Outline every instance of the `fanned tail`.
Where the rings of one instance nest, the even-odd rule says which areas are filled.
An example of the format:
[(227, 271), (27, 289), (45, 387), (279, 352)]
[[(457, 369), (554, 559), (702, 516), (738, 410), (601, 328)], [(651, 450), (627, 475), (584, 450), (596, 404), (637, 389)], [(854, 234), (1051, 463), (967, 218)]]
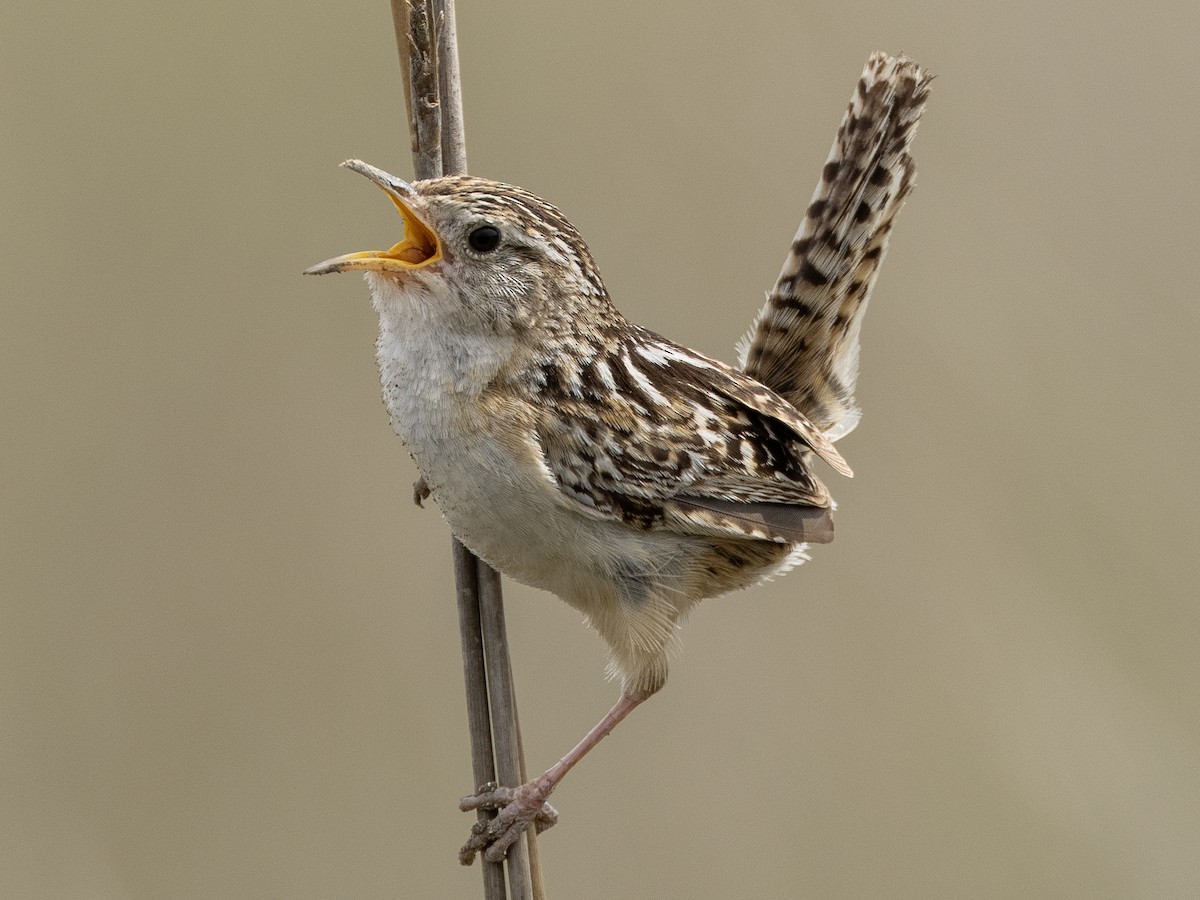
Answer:
[(775, 286), (739, 348), (743, 370), (787, 399), (833, 441), (856, 427), (860, 414), (855, 401), (861, 323), (897, 213), (914, 184), (915, 165), (908, 151), (928, 95), (931, 75), (911, 59), (876, 53), (868, 60), (839, 129), (816, 190)]

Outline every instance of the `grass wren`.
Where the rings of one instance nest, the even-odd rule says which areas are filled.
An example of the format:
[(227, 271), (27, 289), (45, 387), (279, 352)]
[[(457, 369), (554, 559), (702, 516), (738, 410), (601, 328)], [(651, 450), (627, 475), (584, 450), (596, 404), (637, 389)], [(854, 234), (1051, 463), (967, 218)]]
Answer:
[(511, 578), (552, 592), (580, 611), (607, 643), (622, 693), (615, 707), (558, 764), (523, 786), (491, 788), (463, 801), (463, 808), (495, 807), (500, 815), (474, 833), (460, 856), (468, 863), (478, 851), (497, 860), (526, 826), (554, 816), (545, 800), (566, 772), (637, 705), (663, 687), (669, 652), (682, 616), (698, 602), (779, 575), (807, 558), (807, 545), (832, 541), (832, 495), (816, 474), (817, 459), (844, 476), (852, 472), (833, 444), (859, 422), (855, 398), (861, 323), (895, 217), (913, 185), (915, 168), (908, 150), (927, 96), (930, 76), (913, 61), (879, 53), (871, 57), (857, 85), (815, 192), (774, 287), (742, 343), (739, 369), (702, 355), (627, 321), (611, 302), (590, 251), (576, 230), (554, 206), (521, 188), (475, 177), (455, 176), (409, 183), (354, 159), (343, 164), (379, 185), (403, 218), (405, 238), (390, 249), (337, 256), (306, 270), (312, 274), (364, 270), (380, 323), (377, 357), (389, 417), (454, 534), (478, 556)]

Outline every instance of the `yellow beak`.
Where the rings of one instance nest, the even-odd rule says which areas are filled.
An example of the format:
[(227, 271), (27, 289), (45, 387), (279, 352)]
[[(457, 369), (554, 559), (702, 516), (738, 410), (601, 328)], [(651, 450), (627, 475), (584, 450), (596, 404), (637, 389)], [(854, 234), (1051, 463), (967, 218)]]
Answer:
[(418, 197), (415, 189), (406, 182), (359, 160), (347, 160), (341, 165), (367, 177), (383, 190), (392, 201), (404, 221), (404, 240), (385, 251), (361, 251), (332, 258), (305, 269), (304, 274), (316, 275), (355, 270), (372, 270), (404, 273), (435, 263), (442, 259), (441, 245), (435, 233), (416, 215), (408, 203)]

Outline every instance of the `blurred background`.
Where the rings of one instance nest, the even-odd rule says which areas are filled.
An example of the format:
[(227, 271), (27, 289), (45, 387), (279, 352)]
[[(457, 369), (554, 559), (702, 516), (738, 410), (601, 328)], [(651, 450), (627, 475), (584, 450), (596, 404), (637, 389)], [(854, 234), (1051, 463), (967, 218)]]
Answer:
[[(543, 2), (460, 5), (459, 20), (471, 171), (524, 185), (559, 205), (587, 237), (618, 304), (633, 320), (726, 361), (777, 273), (862, 64), (873, 49), (903, 50), (939, 74), (916, 145), (920, 184), (901, 216), (864, 331), (861, 427), (840, 445), (858, 477), (829, 480), (841, 504), (838, 540), (788, 578), (699, 607), (667, 688), (623, 725), (555, 794), (562, 823), (541, 842), (551, 897), (1160, 898), (1200, 897), (1200, 514), (1196, 217), (1200, 8), (1189, 0), (1132, 5), (928, 2), (674, 4)], [(455, 862), (470, 821), (455, 804), (471, 787), (447, 532), (436, 511), (410, 503), (414, 468), (386, 422), (372, 354), (376, 320), (358, 277), (301, 278), (302, 268), (332, 255), (396, 241), (398, 219), (369, 183), (335, 166), (348, 155), (411, 174), (388, 3), (8, 4), (0, 13), (2, 529), (0, 548), (0, 896), (15, 898), (478, 898), (480, 874)], [(555, 598), (507, 582), (508, 614), (529, 767), (553, 763), (615, 700), (600, 642)]]

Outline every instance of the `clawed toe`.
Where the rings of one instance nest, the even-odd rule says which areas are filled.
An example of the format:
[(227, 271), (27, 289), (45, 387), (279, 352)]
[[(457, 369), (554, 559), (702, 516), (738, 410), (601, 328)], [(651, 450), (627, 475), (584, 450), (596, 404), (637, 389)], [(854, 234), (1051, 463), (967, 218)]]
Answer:
[(482, 852), (486, 861), (497, 862), (503, 859), (508, 849), (532, 823), (538, 834), (556, 823), (559, 814), (545, 799), (546, 790), (532, 781), (515, 789), (491, 783), (483, 785), (476, 794), (460, 799), (460, 809), (464, 811), (483, 809), (498, 811), (495, 817), (477, 822), (472, 827), (471, 836), (458, 855), (462, 864), (471, 865), (477, 853)]
[(460, 799), (460, 810), (465, 811), (476, 809), (498, 810), (512, 800), (513, 788), (501, 787), (495, 782), (489, 782), (480, 786), (476, 793)]
[(431, 496), (431, 490), (424, 476), (420, 475), (413, 485), (413, 502), (419, 507), (423, 508), (423, 502)]

